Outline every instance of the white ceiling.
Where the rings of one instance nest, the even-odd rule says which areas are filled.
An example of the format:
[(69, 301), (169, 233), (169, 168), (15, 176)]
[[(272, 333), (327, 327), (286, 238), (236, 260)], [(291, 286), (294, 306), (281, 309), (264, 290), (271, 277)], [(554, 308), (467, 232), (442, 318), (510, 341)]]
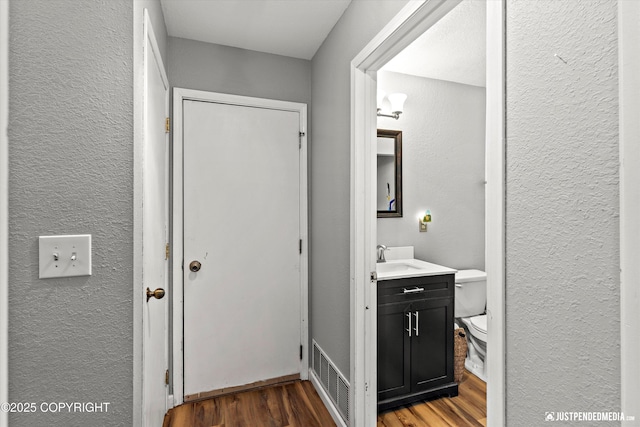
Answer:
[(351, 0), (161, 0), (162, 7), (169, 36), (178, 37), (269, 53), (310, 60), (348, 6)]
[(383, 70), (479, 86), (485, 86), (486, 72), (486, 0), (464, 0), (413, 43), (384, 66)]

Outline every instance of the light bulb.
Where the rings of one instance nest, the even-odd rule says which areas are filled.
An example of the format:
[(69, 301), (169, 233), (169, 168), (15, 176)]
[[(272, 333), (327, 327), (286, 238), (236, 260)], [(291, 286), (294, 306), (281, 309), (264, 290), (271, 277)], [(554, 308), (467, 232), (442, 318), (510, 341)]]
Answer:
[(388, 95), (388, 98), (391, 105), (391, 111), (394, 113), (402, 113), (404, 103), (407, 98), (407, 95), (403, 93), (395, 93)]

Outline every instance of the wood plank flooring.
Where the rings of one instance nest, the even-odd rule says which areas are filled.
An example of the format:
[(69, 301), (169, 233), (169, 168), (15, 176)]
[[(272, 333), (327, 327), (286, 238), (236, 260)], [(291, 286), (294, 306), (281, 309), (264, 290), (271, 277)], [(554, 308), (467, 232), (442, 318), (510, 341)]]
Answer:
[(377, 420), (377, 427), (486, 427), (486, 383), (466, 370), (459, 386), (459, 396), (452, 398), (441, 398), (402, 407), (379, 414)]
[(334, 427), (335, 423), (325, 407), (313, 386), (309, 381), (298, 381), (239, 393), (220, 396), (211, 399), (187, 403), (171, 409), (165, 416), (163, 427)]
[[(215, 397), (211, 399), (188, 403), (172, 409), (165, 416), (163, 427), (334, 427), (335, 424), (310, 381), (298, 381), (255, 390)], [(402, 407), (379, 414), (377, 420), (377, 427), (486, 427), (486, 384), (466, 370), (459, 388), (459, 396), (452, 398), (442, 398)]]

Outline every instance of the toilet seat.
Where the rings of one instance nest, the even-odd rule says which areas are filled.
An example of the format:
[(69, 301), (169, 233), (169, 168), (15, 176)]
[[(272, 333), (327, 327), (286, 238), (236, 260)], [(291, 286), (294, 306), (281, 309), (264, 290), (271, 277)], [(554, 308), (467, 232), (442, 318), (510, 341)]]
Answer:
[(486, 280), (487, 274), (483, 271), (472, 269), (468, 270), (459, 270), (455, 275), (455, 283), (464, 283), (474, 281), (482, 280)]
[(483, 333), (487, 333), (487, 315), (478, 315), (480, 316), (475, 316), (470, 318), (471, 325), (479, 331)]
[(484, 315), (474, 316), (468, 319), (467, 325), (468, 325), (470, 333), (475, 337), (480, 340), (486, 343), (487, 339), (487, 314)]

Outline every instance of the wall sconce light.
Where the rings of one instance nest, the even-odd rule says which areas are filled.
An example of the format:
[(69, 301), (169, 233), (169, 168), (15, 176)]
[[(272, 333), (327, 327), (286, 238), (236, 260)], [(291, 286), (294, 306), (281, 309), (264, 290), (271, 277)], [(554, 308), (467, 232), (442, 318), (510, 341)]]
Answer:
[[(377, 116), (382, 117), (388, 117), (393, 118), (397, 120), (402, 113), (405, 100), (407, 99), (407, 95), (403, 93), (394, 93), (387, 95), (382, 91), (377, 91)], [(381, 113), (382, 109), (381, 106), (386, 96), (391, 106), (391, 114)]]

